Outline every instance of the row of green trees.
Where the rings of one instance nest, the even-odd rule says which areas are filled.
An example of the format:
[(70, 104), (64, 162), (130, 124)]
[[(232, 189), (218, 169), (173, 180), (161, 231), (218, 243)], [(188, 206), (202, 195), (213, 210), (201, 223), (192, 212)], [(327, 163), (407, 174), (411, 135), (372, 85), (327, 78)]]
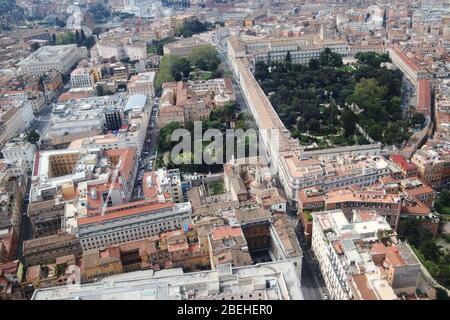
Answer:
[[(52, 34), (50, 44), (53, 45), (78, 44), (76, 45), (80, 46), (86, 46), (89, 50), (95, 44), (95, 40), (93, 36), (86, 37), (86, 36), (83, 29), (79, 30), (77, 30), (74, 32), (70, 31), (56, 35), (54, 33)], [(32, 48), (33, 50), (38, 49), (36, 48)]]

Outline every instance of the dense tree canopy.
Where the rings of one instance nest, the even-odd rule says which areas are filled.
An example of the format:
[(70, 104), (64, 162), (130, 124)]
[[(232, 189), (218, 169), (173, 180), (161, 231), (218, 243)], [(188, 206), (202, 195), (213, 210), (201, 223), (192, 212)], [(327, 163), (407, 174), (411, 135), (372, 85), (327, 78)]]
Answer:
[(89, 49), (95, 44), (95, 40), (93, 36), (87, 37), (86, 37), (84, 32), (81, 28), (81, 30), (77, 30), (74, 32), (70, 31), (56, 35), (57, 36), (52, 35), (52, 39), (51, 44), (53, 45), (76, 44), (79, 46), (85, 46)]
[(374, 52), (359, 52), (355, 54), (355, 58), (359, 60), (361, 62), (367, 65), (375, 68), (379, 67), (382, 62), (386, 62), (390, 61), (389, 56), (388, 54), (381, 54), (381, 55)]
[(447, 291), (439, 287), (437, 288), (436, 289), (436, 299), (439, 300), (450, 300), (450, 296), (449, 298)]
[(190, 53), (188, 57), (189, 61), (195, 66), (203, 70), (208, 71), (216, 71), (220, 63), (220, 59), (219, 59), (217, 51), (214, 46), (208, 44), (204, 44), (206, 45), (201, 45), (194, 48)]
[[(409, 137), (408, 129), (412, 122), (402, 120), (401, 99), (401, 89), (402, 73), (397, 70), (393, 71), (379, 65), (389, 58), (375, 53), (367, 53), (358, 56), (362, 58), (356, 68), (342, 65), (342, 57), (328, 48), (323, 51), (318, 59), (311, 59), (306, 66), (287, 62), (266, 64), (261, 62), (257, 63), (254, 74), (283, 122), (291, 131), (293, 135), (303, 139), (302, 134), (308, 132), (318, 136), (329, 135), (332, 142), (341, 144), (340, 135), (349, 143), (354, 143), (354, 136), (359, 134), (355, 129), (356, 122), (375, 140), (389, 144), (399, 144)], [(355, 113), (349, 109), (352, 104), (356, 104), (360, 111)], [(362, 137), (357, 141), (365, 142)], [(344, 111), (339, 111), (337, 105)]]
[(321, 65), (324, 66), (335, 67), (339, 67), (343, 65), (342, 58), (341, 54), (335, 53), (329, 48), (326, 48), (321, 52), (319, 60)]
[(357, 116), (350, 110), (345, 110), (342, 116), (342, 120), (345, 138), (349, 138), (351, 136), (355, 133)]
[(203, 45), (194, 48), (188, 58), (186, 59), (173, 55), (164, 55), (160, 62), (158, 75), (157, 75), (155, 83), (157, 90), (160, 90), (164, 82), (176, 81), (180, 81), (188, 78), (194, 66), (198, 70), (208, 71), (212, 72), (212, 77), (220, 76), (221, 74), (218, 69), (220, 62), (216, 49), (211, 45)]
[(88, 12), (92, 14), (95, 23), (104, 23), (111, 15), (110, 11), (108, 9), (103, 3), (99, 2), (95, 2), (89, 6)]
[(197, 19), (192, 19), (185, 22), (180, 26), (177, 28), (176, 33), (177, 36), (190, 37), (194, 34), (201, 33), (209, 30), (212, 28), (212, 24), (208, 22), (201, 22)]
[[(209, 129), (218, 129), (225, 135), (227, 129), (231, 128), (233, 123), (235, 123), (235, 128), (245, 130), (253, 126), (253, 123), (242, 113), (238, 115), (236, 113), (236, 107), (235, 103), (228, 103), (223, 106), (214, 108), (211, 113), (208, 119), (203, 120), (202, 123), (203, 132)], [(174, 130), (182, 127), (179, 123), (173, 122), (168, 124), (163, 128), (160, 131), (157, 144), (160, 156), (159, 162), (161, 163), (164, 152), (170, 152), (178, 142), (172, 142), (171, 137)], [(219, 172), (223, 170), (223, 165), (219, 163), (217, 164), (207, 165), (206, 163), (198, 164), (191, 164), (185, 163), (174, 165), (171, 160), (165, 164), (168, 168), (177, 167), (186, 172)], [(194, 127), (193, 123), (187, 123), (185, 127), (190, 133), (192, 148), (194, 148)], [(193, 154), (186, 154), (181, 155), (181, 159), (189, 159), (193, 160)], [(224, 162), (230, 161), (226, 157), (226, 150), (223, 150), (224, 159), (221, 160)], [(245, 139), (245, 145), (248, 151), (249, 140)], [(202, 141), (203, 149), (209, 144)], [(234, 154), (236, 155), (237, 149), (235, 146)]]
[(450, 191), (448, 190), (442, 190), (437, 197), (435, 205), (436, 210), (441, 214), (450, 214)]
[[(161, 89), (163, 83), (173, 81), (175, 80), (174, 75), (176, 75), (177, 71), (181, 71), (182, 67), (184, 64), (184, 60), (177, 56), (173, 55), (164, 55), (160, 62), (159, 69), (155, 82), (156, 89)], [(179, 76), (179, 72), (178, 74), (177, 78)]]
[(25, 18), (25, 10), (21, 7), (17, 5), (15, 0), (0, 0), (0, 29), (11, 30), (11, 26), (16, 22), (23, 21)]
[(163, 151), (169, 151), (178, 143), (176, 142), (172, 142), (171, 139), (172, 133), (177, 129), (181, 128), (181, 125), (177, 122), (171, 122), (161, 129), (159, 132), (158, 138), (157, 142), (158, 150)]

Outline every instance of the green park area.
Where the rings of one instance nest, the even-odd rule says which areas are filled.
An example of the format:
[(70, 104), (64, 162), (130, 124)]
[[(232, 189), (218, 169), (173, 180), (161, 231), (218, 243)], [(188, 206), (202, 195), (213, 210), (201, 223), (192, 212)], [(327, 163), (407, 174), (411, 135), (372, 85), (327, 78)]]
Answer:
[[(194, 146), (196, 142), (201, 142), (203, 152), (209, 152), (209, 147), (213, 141), (206, 141), (201, 138), (200, 141), (195, 141), (194, 134), (194, 126), (192, 122), (185, 125), (176, 122), (172, 122), (160, 129), (157, 144), (158, 152), (159, 156), (157, 162), (159, 166), (164, 166), (168, 168), (180, 168), (181, 171), (190, 173), (199, 172), (207, 173), (210, 172), (214, 173), (223, 171), (223, 165), (219, 163), (209, 164), (204, 163), (203, 161), (199, 164), (194, 163), (194, 152), (184, 152), (178, 156), (177, 160), (183, 163), (177, 164), (173, 163), (173, 159), (169, 159), (169, 155), (172, 150), (180, 141), (171, 141), (172, 134), (176, 129), (183, 128), (190, 132), (185, 139), (191, 139), (191, 146)], [(235, 103), (228, 103), (223, 106), (213, 109), (211, 113), (207, 119), (203, 119), (202, 124), (202, 128), (203, 132), (209, 129), (219, 129), (224, 136), (227, 129), (231, 129), (234, 125), (234, 129), (241, 129), (245, 130), (254, 127), (253, 119), (247, 113), (237, 113)], [(246, 153), (249, 150), (250, 138), (246, 137), (244, 141)], [(223, 156), (222, 163), (226, 162), (230, 159), (226, 159), (227, 149), (222, 149)], [(236, 146), (232, 153), (237, 157), (237, 150)], [(217, 156), (212, 148), (212, 157)], [(235, 138), (235, 147), (237, 143), (237, 138)], [(218, 146), (218, 150), (225, 146)]]
[(212, 45), (207, 44), (196, 47), (192, 50), (187, 59), (172, 55), (164, 55), (160, 62), (159, 71), (155, 83), (157, 90), (160, 91), (163, 83), (173, 81), (179, 81), (189, 79), (197, 79), (206, 80), (210, 78), (215, 78), (222, 75), (218, 69), (220, 62), (217, 51)]
[(369, 142), (357, 131), (356, 122), (366, 131), (371, 138), (389, 145), (399, 145), (411, 135), (410, 128), (414, 125), (413, 121), (423, 121), (423, 119), (403, 119), (401, 107), (401, 91), (402, 73), (398, 70), (390, 70), (380, 64), (389, 61), (389, 56), (371, 52), (356, 54), (357, 63), (353, 65), (344, 65), (341, 56), (326, 48), (317, 59), (312, 59), (306, 64), (293, 64), (289, 52), (284, 61), (267, 63), (260, 62), (256, 64), (255, 76), (264, 91), (270, 98), (271, 102), (284, 124), (291, 132), (293, 136), (300, 139), (301, 143), (306, 144), (315, 142), (320, 146), (363, 144)]

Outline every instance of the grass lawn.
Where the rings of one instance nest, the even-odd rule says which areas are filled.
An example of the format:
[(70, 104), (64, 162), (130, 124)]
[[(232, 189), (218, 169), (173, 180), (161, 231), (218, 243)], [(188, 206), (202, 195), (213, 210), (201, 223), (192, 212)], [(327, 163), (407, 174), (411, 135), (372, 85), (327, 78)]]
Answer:
[(217, 195), (221, 194), (225, 192), (224, 186), (224, 182), (220, 181), (215, 181), (217, 182), (213, 182), (209, 184), (208, 183), (208, 187), (210, 195)]
[(344, 65), (338, 68), (337, 69), (341, 71), (348, 72), (353, 72), (357, 69), (355, 67), (349, 64), (345, 64), (347, 65)]
[(208, 71), (198, 70), (198, 69), (191, 72), (190, 79), (193, 80), (206, 80), (204, 81), (211, 79), (212, 73), (213, 72)]

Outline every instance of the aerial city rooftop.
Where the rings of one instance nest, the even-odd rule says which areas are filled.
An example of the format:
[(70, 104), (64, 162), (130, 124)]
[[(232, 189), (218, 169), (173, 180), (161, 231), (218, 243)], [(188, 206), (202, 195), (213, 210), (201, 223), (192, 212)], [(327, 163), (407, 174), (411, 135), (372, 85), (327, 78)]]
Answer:
[[(46, 1), (13, 1), (0, 18), (0, 300), (343, 300), (427, 300), (448, 298), (450, 243), (450, 0), (371, 0), (361, 1), (315, 0), (133, 1)], [(250, 154), (256, 145), (258, 154)]]

